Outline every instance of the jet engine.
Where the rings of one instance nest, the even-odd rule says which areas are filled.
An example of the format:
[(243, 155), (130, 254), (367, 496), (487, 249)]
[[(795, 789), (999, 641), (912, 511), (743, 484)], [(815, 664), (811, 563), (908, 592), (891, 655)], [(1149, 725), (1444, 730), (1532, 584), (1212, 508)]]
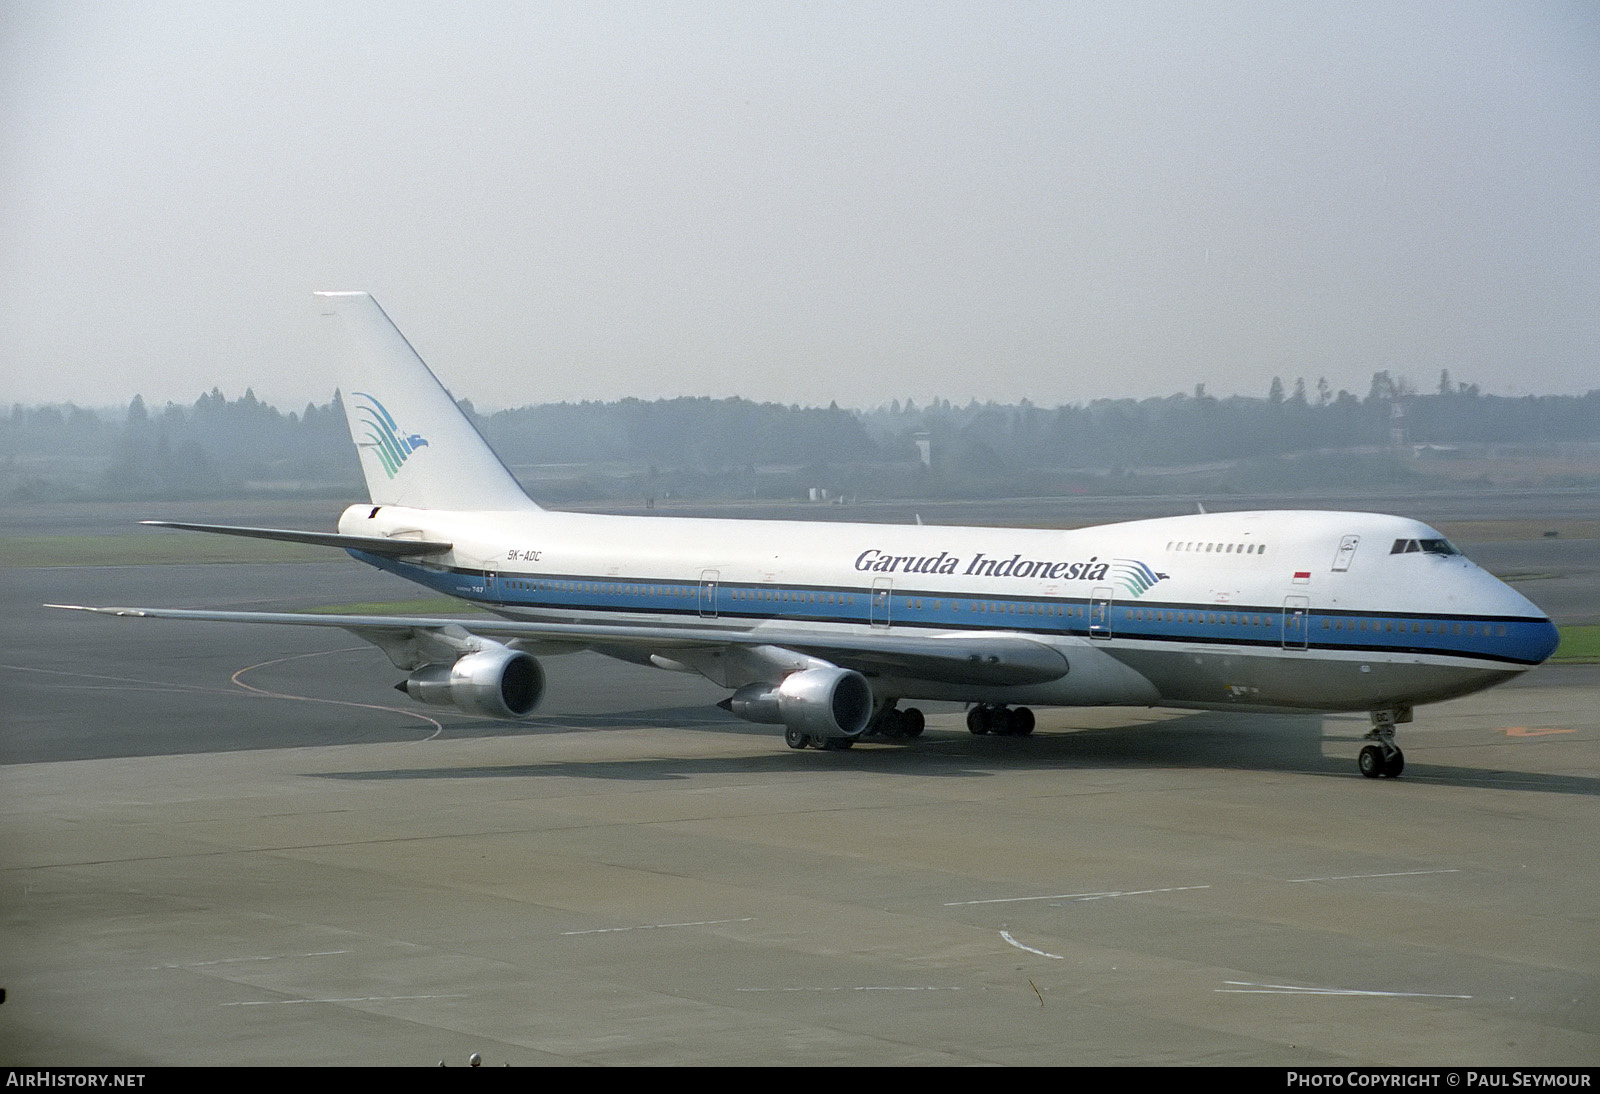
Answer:
[(525, 653), (501, 646), (468, 654), (451, 663), (428, 664), (416, 670), (397, 688), (420, 702), (438, 706), (453, 706), (464, 713), (501, 719), (523, 718), (532, 713), (541, 698), (545, 683), (543, 670), (536, 659)]
[(850, 670), (830, 666), (791, 673), (777, 686), (751, 684), (741, 688), (719, 705), (747, 721), (780, 724), (805, 735), (822, 738), (854, 738), (864, 731), (872, 714), (873, 702), (870, 687), (863, 675)]

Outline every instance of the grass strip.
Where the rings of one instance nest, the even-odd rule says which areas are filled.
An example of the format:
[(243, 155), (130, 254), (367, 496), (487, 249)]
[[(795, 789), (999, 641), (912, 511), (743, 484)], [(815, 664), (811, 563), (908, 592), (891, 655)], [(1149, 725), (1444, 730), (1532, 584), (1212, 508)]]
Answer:
[(335, 549), (292, 543), (227, 536), (162, 533), (118, 535), (56, 535), (0, 537), (0, 568), (160, 565), (169, 564), (322, 562), (339, 560), (343, 553)]
[(1600, 663), (1600, 625), (1570, 625), (1559, 627), (1560, 643), (1551, 660), (1560, 663)]

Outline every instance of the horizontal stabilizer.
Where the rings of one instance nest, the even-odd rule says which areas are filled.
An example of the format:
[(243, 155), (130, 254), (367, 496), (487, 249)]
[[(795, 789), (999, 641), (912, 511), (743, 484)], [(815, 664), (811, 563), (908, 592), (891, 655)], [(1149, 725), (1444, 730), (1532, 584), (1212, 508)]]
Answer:
[(332, 547), (397, 558), (443, 553), (454, 546), (449, 542), (351, 535), (307, 531), (161, 521), (142, 521), (142, 525)]

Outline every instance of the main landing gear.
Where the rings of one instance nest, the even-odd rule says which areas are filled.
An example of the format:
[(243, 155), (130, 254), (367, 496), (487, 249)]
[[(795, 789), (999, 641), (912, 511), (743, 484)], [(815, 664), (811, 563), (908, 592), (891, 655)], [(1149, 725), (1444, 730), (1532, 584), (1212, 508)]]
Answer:
[(920, 736), (925, 728), (925, 717), (919, 708), (896, 709), (895, 700), (880, 704), (860, 738), (828, 738), (811, 736), (791, 728), (785, 730), (785, 742), (790, 748), (798, 750), (813, 747), (822, 750), (848, 750), (858, 739), (912, 739)]
[(839, 738), (808, 735), (794, 728), (785, 728), (785, 742), (791, 749), (802, 750), (809, 747), (827, 751), (848, 750), (855, 742), (855, 738)]
[(992, 733), (996, 735), (1025, 736), (1031, 735), (1035, 727), (1035, 718), (1031, 709), (1026, 707), (1009, 708), (1004, 706), (983, 704), (973, 707), (967, 712), (967, 727), (974, 736)]
[(1358, 767), (1362, 775), (1369, 778), (1398, 777), (1404, 769), (1404, 754), (1394, 742), (1396, 724), (1409, 722), (1413, 719), (1410, 706), (1394, 709), (1371, 712), (1373, 728), (1364, 738), (1375, 743), (1364, 746), (1358, 754)]
[(865, 733), (890, 739), (909, 739), (919, 737), (925, 728), (925, 717), (921, 710), (913, 707), (902, 710), (896, 708), (895, 701), (891, 701), (880, 709), (869, 724)]

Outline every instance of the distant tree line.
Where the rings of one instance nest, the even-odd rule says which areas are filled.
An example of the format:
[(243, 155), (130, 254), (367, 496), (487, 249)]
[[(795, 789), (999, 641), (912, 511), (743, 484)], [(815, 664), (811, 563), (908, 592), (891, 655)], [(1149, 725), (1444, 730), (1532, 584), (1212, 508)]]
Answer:
[(303, 413), (284, 413), (257, 399), (251, 390), (232, 402), (215, 388), (187, 407), (171, 403), (154, 412), (136, 395), (121, 416), (102, 415), (74, 406), (12, 407), (9, 417), (0, 418), (0, 483), (6, 495), (21, 501), (83, 498), (173, 499), (235, 496), (256, 493), (347, 493), (360, 486), (359, 470), (338, 400), (322, 405), (308, 404)]
[[(1214, 465), (1250, 465), (1254, 486), (1293, 487), (1299, 478), (1377, 482), (1408, 474), (1400, 456), (1418, 445), (1600, 441), (1600, 389), (1581, 396), (1494, 397), (1442, 374), (1435, 390), (1420, 394), (1403, 379), (1378, 372), (1365, 398), (1298, 380), (1288, 389), (1276, 378), (1265, 397), (1208, 395), (1201, 384), (1192, 393), (1145, 399), (1108, 399), (1051, 408), (934, 399), (922, 407), (909, 400), (865, 411), (702, 398), (549, 404), (480, 414), (466, 401), (461, 406), (508, 465), (551, 501), (623, 497), (786, 497), (817, 487), (860, 496), (952, 496), (1120, 489), (1118, 478), (1139, 472), (1141, 490), (1160, 489), (1159, 468), (1178, 475)], [(17, 500), (64, 498), (190, 498), (266, 494), (360, 496), (359, 469), (338, 399), (285, 414), (247, 393), (231, 402), (215, 389), (187, 407), (170, 403), (155, 411), (137, 397), (121, 414), (100, 414), (74, 406), (14, 407), (0, 422), (0, 495)]]
[(881, 447), (910, 459), (916, 433), (929, 433), (936, 447), (987, 445), (997, 458), (1021, 466), (1087, 469), (1190, 464), (1277, 456), (1293, 452), (1391, 445), (1600, 440), (1600, 389), (1583, 396), (1486, 397), (1474, 386), (1454, 386), (1445, 373), (1438, 392), (1425, 395), (1379, 371), (1365, 400), (1344, 391), (1333, 394), (1322, 381), (1316, 394), (1308, 394), (1303, 379), (1288, 396), (1276, 378), (1266, 398), (1241, 396), (1213, 397), (1199, 384), (1193, 393), (1141, 400), (1109, 399), (1045, 409), (1026, 402), (1010, 406), (970, 403), (961, 408), (939, 400), (924, 408), (898, 402), (860, 416)]

